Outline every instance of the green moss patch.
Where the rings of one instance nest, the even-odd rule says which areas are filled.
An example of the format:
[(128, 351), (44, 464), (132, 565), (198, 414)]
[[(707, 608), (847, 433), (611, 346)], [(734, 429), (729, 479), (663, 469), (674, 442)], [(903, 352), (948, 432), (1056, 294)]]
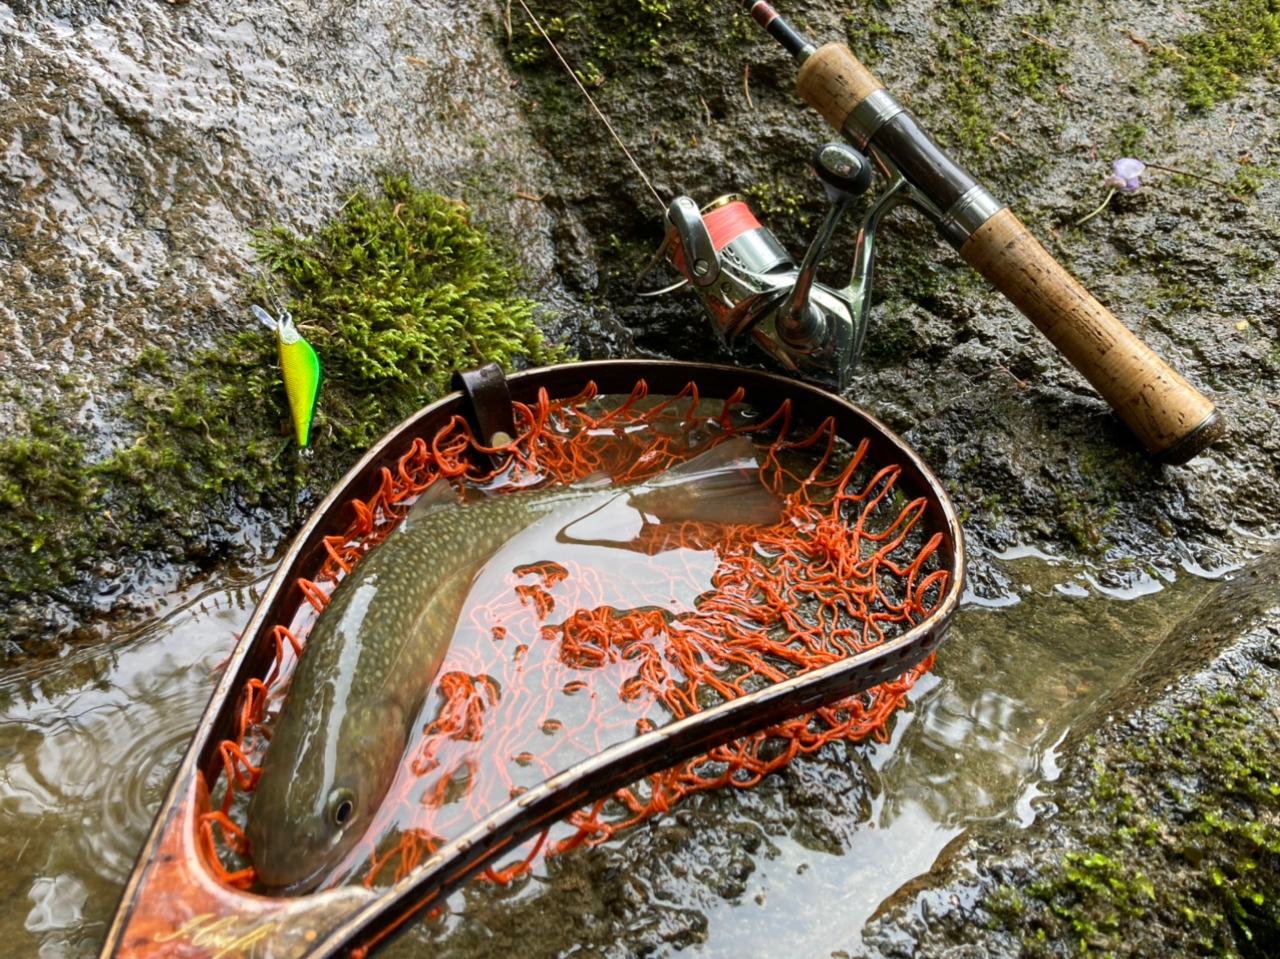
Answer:
[[(553, 361), (561, 354), (547, 346), (535, 321), (536, 303), (515, 295), (515, 276), (496, 254), (486, 236), (471, 224), (463, 204), (414, 189), (402, 180), (387, 180), (382, 197), (353, 196), (339, 215), (314, 237), (304, 239), (277, 227), (259, 241), (258, 248), (270, 278), (283, 280), (291, 295), (289, 306), (296, 323), (317, 351), (325, 380), (320, 401), (318, 431), (342, 449), (364, 449), (394, 423), (444, 392), (454, 370), (493, 361), (509, 368), (518, 356), (536, 365)], [(282, 386), (276, 390), (283, 411)]]
[(0, 440), (0, 541), (7, 561), (0, 566), (0, 583), (24, 584), (35, 570), (48, 569), (42, 583), (49, 586), (70, 575), (71, 569), (63, 569), (63, 552), (80, 552), (92, 539), (92, 521), (86, 522), (85, 513), (97, 495), (99, 480), (86, 465), (84, 446), (56, 424), (52, 407), (31, 411), (29, 432)]
[(1280, 768), (1275, 764), (1280, 736), (1261, 687), (1247, 682), (1242, 689), (1201, 694), (1195, 702), (1163, 717), (1155, 732), (1097, 750), (1086, 801), (1070, 803), (1060, 820), (1084, 834), (1088, 849), (1067, 854), (1023, 895), (1006, 889), (987, 904), (999, 923), (1021, 935), (1027, 955), (1102, 955), (1122, 957), (1151, 955), (1156, 946), (1163, 955), (1274, 956), (1280, 948)]
[(1077, 11), (1061, 3), (1042, 2), (1029, 12), (1012, 14), (996, 0), (960, 0), (935, 9), (934, 51), (926, 74), (932, 81), (911, 104), (911, 109), (927, 121), (931, 131), (985, 176), (997, 173), (996, 153), (1009, 116), (1026, 97), (1038, 102), (1057, 102), (1057, 88), (1070, 81), (1068, 51), (1052, 38), (1068, 31)]
[[(577, 55), (569, 62), (587, 65), (580, 69), (579, 77), (587, 86), (599, 86), (605, 77), (595, 65), (596, 60), (607, 68), (621, 61), (637, 61), (650, 68), (663, 60), (664, 48), (684, 37), (687, 44), (693, 41), (686, 29), (701, 22), (706, 9), (697, 5), (676, 5), (667, 0), (640, 0), (627, 4), (592, 3), (560, 6), (554, 4), (542, 7), (537, 11), (548, 36), (558, 45), (572, 50)], [(523, 65), (545, 63), (562, 70), (535, 25), (517, 8), (511, 28), (512, 56), (516, 63)]]
[(1195, 9), (1205, 28), (1180, 38), (1175, 48), (1159, 50), (1160, 60), (1172, 67), (1180, 76), (1179, 88), (1188, 105), (1197, 109), (1208, 109), (1219, 101), (1235, 95), (1243, 81), (1270, 68), (1280, 51), (1280, 0), (1220, 0)]
[(294, 446), (273, 335), (248, 317), (243, 331), (219, 335), (213, 347), (179, 357), (148, 349), (123, 376), (128, 398), (114, 414), (115, 443), (108, 451), (92, 451), (65, 426), (71, 410), (51, 407), (28, 411), (29, 431), (0, 441), (0, 547), (11, 560), (0, 568), (0, 597), (14, 598), (82, 582), (96, 560), (120, 550), (164, 549), (176, 560), (210, 552), (209, 518), (256, 505), (290, 510), (323, 494), (367, 446), (403, 417), (445, 393), (453, 371), (494, 361), (504, 366), (549, 363), (563, 354), (545, 343), (536, 322), (537, 305), (517, 294), (516, 275), (460, 203), (388, 178), (377, 195), (356, 194), (327, 226), (307, 239), (275, 226), (257, 244), (265, 273), (249, 298), (289, 310), (320, 357), (323, 379), (309, 453), (300, 455)]

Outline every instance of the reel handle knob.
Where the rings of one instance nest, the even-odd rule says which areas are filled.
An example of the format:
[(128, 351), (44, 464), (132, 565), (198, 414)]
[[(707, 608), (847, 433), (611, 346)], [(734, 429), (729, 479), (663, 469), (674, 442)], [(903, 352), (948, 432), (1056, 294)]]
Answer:
[(815, 151), (812, 158), (812, 166), (816, 175), (823, 184), (829, 198), (834, 203), (849, 203), (854, 198), (863, 194), (871, 187), (873, 177), (871, 165), (864, 155), (845, 143), (834, 141), (820, 145)]

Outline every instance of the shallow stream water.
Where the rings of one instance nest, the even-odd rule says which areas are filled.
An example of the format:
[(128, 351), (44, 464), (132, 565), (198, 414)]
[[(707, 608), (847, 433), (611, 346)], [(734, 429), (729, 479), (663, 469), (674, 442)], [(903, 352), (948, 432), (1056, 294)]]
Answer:
[[(858, 946), (860, 928), (886, 898), (927, 869), (947, 844), (975, 821), (1003, 820), (1014, 829), (1035, 817), (1038, 785), (1055, 776), (1054, 745), (1091, 704), (1120, 684), (1178, 618), (1192, 608), (1211, 584), (1183, 570), (1135, 574), (1126, 590), (1100, 585), (1094, 574), (1031, 551), (1009, 553), (993, 565), (1005, 585), (982, 598), (971, 594), (932, 673), (921, 679), (885, 744), (866, 744), (833, 761), (829, 754), (797, 774), (814, 796), (803, 804), (795, 792), (729, 793), (686, 810), (686, 823), (703, 814), (731, 822), (757, 820), (752, 804), (781, 802), (799, 807), (789, 830), (767, 829), (768, 841), (749, 851), (736, 886), (675, 870), (659, 885), (646, 878), (655, 903), (693, 919), (692, 952), (708, 955), (765, 955), (771, 942), (785, 941), (793, 955), (829, 955)], [(15, 956), (82, 956), (95, 954), (128, 871), (212, 687), (211, 677), (247, 620), (267, 569), (230, 570), (169, 596), (169, 612), (108, 649), (0, 680), (0, 859), (10, 867), (0, 874), (0, 934)], [(454, 915), (398, 943), (396, 954), (468, 954), (478, 929), (494, 923), (481, 909), (468, 916), (463, 896), (453, 898)], [(554, 916), (556, 898), (576, 895), (543, 870), (500, 909), (528, 901)], [(551, 955), (575, 942), (563, 929), (529, 951)], [(838, 814), (851, 780), (859, 799), (852, 814)], [(629, 837), (614, 840), (624, 858)]]

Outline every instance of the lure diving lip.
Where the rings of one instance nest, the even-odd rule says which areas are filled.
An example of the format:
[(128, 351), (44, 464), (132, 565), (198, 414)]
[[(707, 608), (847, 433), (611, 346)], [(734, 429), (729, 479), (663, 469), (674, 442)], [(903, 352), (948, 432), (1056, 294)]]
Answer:
[(255, 318), (276, 333), (280, 366), (297, 443), (302, 449), (308, 446), (321, 378), (320, 364), (316, 352), (299, 332), (288, 311), (282, 311), (277, 320), (257, 304), (250, 306)]

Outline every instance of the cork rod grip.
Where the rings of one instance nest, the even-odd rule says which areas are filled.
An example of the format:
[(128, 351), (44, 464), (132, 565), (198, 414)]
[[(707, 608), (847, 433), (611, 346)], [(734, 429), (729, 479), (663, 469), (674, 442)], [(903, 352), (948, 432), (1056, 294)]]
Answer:
[(1211, 403), (1140, 340), (1061, 267), (1010, 211), (1001, 209), (968, 239), (959, 254), (1012, 302), (1089, 381), (1154, 456), (1183, 463), (1212, 442), (1221, 433), (1221, 421)]
[(853, 55), (843, 44), (830, 43), (818, 48), (800, 67), (797, 78), (797, 89), (801, 97), (812, 106), (837, 130), (841, 130), (847, 117), (863, 99), (883, 86)]
[[(1059, 350), (1081, 372), (1155, 457), (1169, 463), (1183, 463), (1204, 450), (1222, 434), (1226, 425), (1212, 403), (1158, 357), (1064, 270), (1008, 209), (1001, 209), (970, 235), (960, 250), (961, 256), (1007, 297)], [(800, 68), (797, 84), (799, 94), (839, 131), (858, 103), (883, 86), (842, 44), (827, 44), (815, 52)], [(892, 156), (900, 164), (907, 158)]]

